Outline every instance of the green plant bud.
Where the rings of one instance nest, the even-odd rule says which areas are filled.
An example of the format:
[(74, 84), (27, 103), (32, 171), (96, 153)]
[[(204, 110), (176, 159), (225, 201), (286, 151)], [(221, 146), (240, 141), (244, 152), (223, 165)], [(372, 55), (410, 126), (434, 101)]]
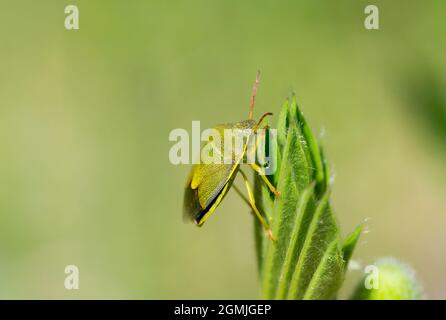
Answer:
[(409, 266), (393, 258), (384, 258), (377, 261), (374, 265), (370, 265), (365, 268), (366, 275), (365, 276), (358, 285), (353, 295), (352, 299), (359, 300), (414, 300), (422, 298), (422, 289), (416, 278), (414, 270)]

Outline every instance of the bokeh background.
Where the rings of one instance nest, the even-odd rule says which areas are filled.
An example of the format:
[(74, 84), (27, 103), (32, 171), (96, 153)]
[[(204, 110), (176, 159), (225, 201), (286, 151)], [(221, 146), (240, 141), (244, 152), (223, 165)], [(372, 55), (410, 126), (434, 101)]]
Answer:
[[(322, 133), (334, 180), (333, 205), (344, 234), (366, 220), (369, 232), (362, 237), (353, 259), (363, 266), (382, 256), (395, 256), (414, 266), (429, 298), (446, 298), (446, 36), (446, 2), (442, 0), (420, 1), (397, 0), (389, 1), (217, 1), (199, 0), (177, 1), (16, 1), (0, 1), (0, 298), (257, 298), (259, 293), (251, 216), (245, 204), (232, 191), (202, 229), (181, 222), (183, 189), (190, 166), (175, 166), (168, 162), (169, 132), (175, 128), (190, 128), (192, 120), (202, 120), (202, 128), (247, 118), (252, 83), (258, 68), (262, 73), (255, 114), (267, 111), (276, 112), (284, 100), (293, 90), (315, 133)], [(369, 31), (364, 28), (364, 7), (372, 3), (380, 8), (380, 31)], [(72, 263), (80, 268), (80, 289), (69, 291), (64, 288), (64, 267)], [(80, 12), (80, 30), (68, 31), (64, 29), (65, 5), (77, 4)], [(350, 271), (341, 297), (347, 297), (361, 270)]]

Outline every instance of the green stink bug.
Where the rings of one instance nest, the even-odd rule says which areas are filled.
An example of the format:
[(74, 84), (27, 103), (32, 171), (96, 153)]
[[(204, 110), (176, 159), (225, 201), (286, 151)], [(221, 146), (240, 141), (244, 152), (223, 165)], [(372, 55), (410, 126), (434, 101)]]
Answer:
[[(201, 162), (193, 166), (186, 183), (183, 206), (183, 217), (188, 220), (192, 220), (196, 225), (201, 226), (215, 210), (221, 202), (231, 187), (236, 176), (239, 171), (244, 180), (248, 195), (247, 201), (266, 231), (270, 239), (274, 240), (271, 230), (268, 224), (262, 216), (255, 204), (253, 192), (246, 175), (240, 168), (241, 161), (246, 154), (249, 139), (253, 139), (256, 132), (265, 117), (273, 114), (269, 112), (263, 114), (258, 121), (252, 120), (257, 88), (261, 73), (257, 73), (251, 96), (251, 106), (249, 114), (249, 119), (234, 123), (219, 125), (214, 128), (218, 133), (222, 134), (224, 130), (228, 129), (247, 130), (251, 133), (244, 144), (240, 154), (232, 155), (230, 163), (205, 163)], [(277, 196), (281, 194), (274, 187), (265, 175), (262, 168), (254, 163), (248, 164), (259, 174), (272, 192)], [(208, 144), (212, 144), (211, 140)]]

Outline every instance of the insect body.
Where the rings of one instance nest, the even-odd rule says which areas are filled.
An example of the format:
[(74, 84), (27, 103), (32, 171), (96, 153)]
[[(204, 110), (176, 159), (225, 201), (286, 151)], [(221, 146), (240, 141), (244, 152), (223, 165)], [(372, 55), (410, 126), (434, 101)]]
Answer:
[[(186, 219), (194, 221), (198, 226), (202, 226), (203, 224), (214, 211), (221, 202), (231, 187), (236, 176), (239, 172), (244, 180), (248, 195), (247, 201), (252, 208), (255, 214), (265, 229), (270, 239), (273, 240), (273, 235), (267, 223), (257, 208), (255, 204), (253, 192), (246, 175), (240, 168), (240, 164), (247, 152), (248, 143), (250, 139), (255, 139), (255, 134), (258, 128), (265, 117), (273, 114), (269, 113), (263, 114), (259, 121), (252, 120), (256, 92), (259, 79), (258, 73), (253, 89), (249, 119), (230, 124), (219, 125), (214, 128), (220, 137), (224, 137), (224, 130), (230, 129), (242, 132), (250, 132), (240, 152), (230, 155), (230, 158), (226, 157), (221, 163), (205, 163), (201, 162), (194, 165), (187, 181), (184, 196), (183, 215)], [(261, 167), (254, 163), (249, 164), (262, 178), (272, 192), (277, 196), (280, 194), (265, 176)], [(213, 152), (221, 152), (221, 148), (214, 148)], [(224, 141), (221, 141), (220, 145), (224, 145)], [(211, 140), (208, 144), (213, 144)]]

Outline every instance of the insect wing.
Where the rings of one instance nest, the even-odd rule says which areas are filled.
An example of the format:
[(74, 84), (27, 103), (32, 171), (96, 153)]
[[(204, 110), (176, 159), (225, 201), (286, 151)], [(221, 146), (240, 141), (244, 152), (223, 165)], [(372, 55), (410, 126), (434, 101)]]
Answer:
[[(193, 167), (185, 189), (183, 209), (183, 216), (184, 220), (191, 220), (198, 224), (199, 224), (204, 216), (210, 209), (221, 192), (229, 181), (235, 165), (229, 164), (198, 164)], [(198, 185), (194, 184), (197, 180), (199, 181)]]
[(232, 182), (236, 170), (243, 155), (242, 153), (230, 154), (230, 163), (223, 163), (228, 156), (223, 152), (225, 134), (223, 130), (230, 129), (244, 129), (252, 127), (253, 121), (244, 121), (234, 124), (227, 124), (219, 125), (214, 128), (220, 135), (220, 145), (215, 145), (214, 141), (207, 142), (203, 148), (211, 146), (213, 150), (221, 156), (220, 163), (200, 163), (194, 165), (187, 181), (184, 195), (183, 208), (183, 220), (191, 220), (198, 224), (204, 223), (203, 218), (209, 210), (214, 210), (218, 203), (214, 202), (218, 200), (221, 201), (223, 196), (221, 193), (225, 193)]

